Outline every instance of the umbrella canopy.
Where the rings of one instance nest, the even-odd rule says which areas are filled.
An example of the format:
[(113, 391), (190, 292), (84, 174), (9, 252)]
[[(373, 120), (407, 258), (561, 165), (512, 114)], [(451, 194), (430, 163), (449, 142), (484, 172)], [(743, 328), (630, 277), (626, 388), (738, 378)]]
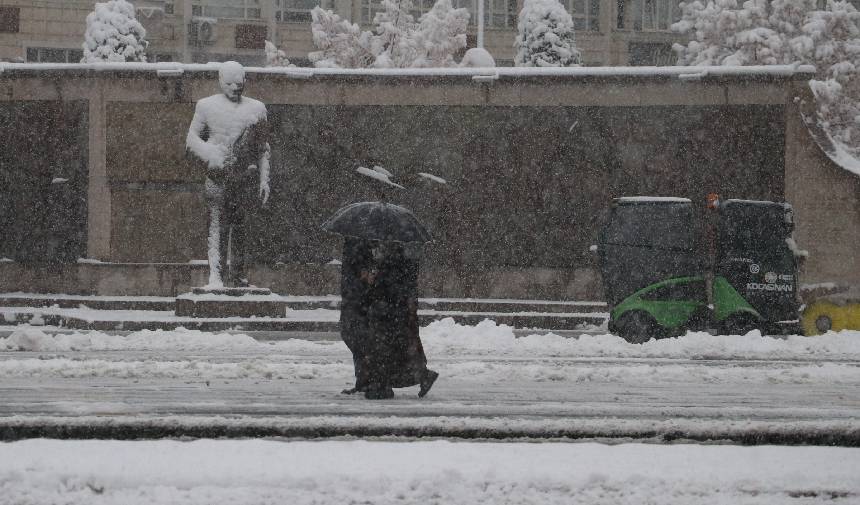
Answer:
[(409, 209), (392, 204), (381, 202), (361, 202), (348, 205), (340, 209), (322, 225), (322, 229), (341, 235), (371, 240), (398, 242), (428, 242), (432, 240), (432, 236), (426, 228)]

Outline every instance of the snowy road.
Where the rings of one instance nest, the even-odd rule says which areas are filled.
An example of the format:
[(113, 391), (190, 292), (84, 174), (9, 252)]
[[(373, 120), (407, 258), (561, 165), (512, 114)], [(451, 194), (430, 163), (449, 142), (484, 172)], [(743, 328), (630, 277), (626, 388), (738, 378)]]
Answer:
[(488, 324), (470, 328), (443, 321), (422, 330), (431, 364), (442, 375), (427, 399), (416, 399), (417, 388), (398, 390), (394, 400), (374, 402), (338, 393), (351, 385), (351, 357), (339, 342), (307, 341), (258, 342), (245, 336), (191, 332), (142, 332), (123, 337), (89, 333), (53, 336), (40, 329), (22, 330), (0, 341), (0, 391), (0, 430), (6, 439), (37, 435), (152, 437), (167, 435), (280, 435), (289, 436), (386, 435), (491, 437), (654, 437), (699, 439), (720, 438), (743, 442), (860, 444), (860, 334), (847, 332), (814, 338), (717, 337), (696, 334), (634, 347), (612, 336), (582, 336), (576, 340), (549, 335), (515, 338), (509, 328)]

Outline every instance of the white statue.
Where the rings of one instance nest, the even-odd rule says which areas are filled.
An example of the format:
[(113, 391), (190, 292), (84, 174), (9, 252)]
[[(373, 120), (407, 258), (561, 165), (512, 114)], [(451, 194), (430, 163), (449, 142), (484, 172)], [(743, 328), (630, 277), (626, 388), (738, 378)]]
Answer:
[(232, 254), (227, 279), (229, 285), (242, 287), (248, 285), (247, 269), (248, 249), (244, 226), (253, 198), (260, 197), (264, 205), (269, 196), (270, 147), (268, 143), (268, 129), (266, 108), (263, 102), (244, 96), (245, 73), (243, 67), (237, 62), (225, 62), (219, 68), (219, 82), (223, 93), (198, 100), (187, 137), (186, 148), (206, 165), (205, 195), (209, 213), (208, 256), (210, 269), (208, 287), (217, 288), (225, 286), (223, 275), (229, 250)]

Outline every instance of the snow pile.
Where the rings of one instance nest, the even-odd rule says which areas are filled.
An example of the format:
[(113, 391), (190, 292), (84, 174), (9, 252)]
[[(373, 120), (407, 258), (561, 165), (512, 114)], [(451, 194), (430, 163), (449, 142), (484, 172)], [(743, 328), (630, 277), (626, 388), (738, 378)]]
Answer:
[(65, 333), (52, 333), (40, 328), (22, 326), (16, 328), (7, 338), (0, 338), (0, 351), (65, 352), (120, 351), (205, 351), (209, 352), (238, 351), (251, 351), (270, 352), (274, 349), (281, 353), (300, 354), (326, 354), (328, 349), (341, 346), (341, 342), (327, 341), (311, 341), (296, 339), (278, 342), (260, 342), (245, 334), (215, 333), (181, 329), (169, 331), (163, 330), (144, 330), (132, 333), (126, 336), (111, 335), (96, 331), (89, 331)]
[[(583, 334), (576, 338), (563, 337), (552, 333), (517, 337), (512, 327), (487, 320), (473, 326), (460, 325), (450, 317), (421, 328), (421, 336), (428, 353), (438, 357), (454, 356), (513, 357), (648, 359), (655, 358), (697, 360), (721, 359), (764, 360), (818, 360), (843, 361), (860, 360), (860, 331), (831, 332), (816, 337), (790, 336), (785, 338), (763, 337), (754, 331), (745, 336), (715, 335), (699, 332), (692, 332), (680, 337), (650, 341), (644, 344), (631, 344), (614, 335)], [(310, 355), (336, 355), (345, 353), (345, 348), (340, 341), (311, 341), (296, 339), (274, 342), (258, 341), (245, 334), (213, 333), (182, 329), (170, 331), (162, 330), (133, 332), (126, 336), (110, 335), (96, 331), (57, 333), (41, 328), (18, 326), (7, 338), (0, 338), (0, 350), (11, 351), (59, 352), (72, 351), (242, 351)]]
[[(786, 339), (762, 338), (755, 333), (745, 336), (716, 336), (700, 333), (635, 345), (611, 335), (584, 335), (574, 339), (551, 334), (517, 338), (510, 327), (487, 321), (475, 326), (461, 326), (447, 318), (422, 329), (422, 337), (430, 362), (446, 379), (481, 384), (514, 382), (611, 383), (652, 384), (675, 383), (833, 384), (860, 385), (860, 372), (854, 364), (860, 359), (860, 332), (831, 333), (813, 338), (794, 336)], [(9, 356), (0, 362), (0, 377), (98, 377), (141, 378), (333, 380), (348, 383), (353, 373), (351, 357), (343, 342), (292, 340), (261, 343), (246, 335), (214, 334), (191, 330), (134, 332), (127, 336), (113, 336), (98, 332), (52, 334), (44, 329), (21, 327), (0, 341), (0, 351), (39, 352), (39, 356)], [(733, 360), (785, 361), (777, 366), (759, 367), (728, 364)], [(724, 360), (711, 366), (709, 362)]]
[(787, 503), (828, 503), (840, 497), (852, 501), (860, 492), (856, 471), (860, 462), (860, 452), (855, 449), (827, 447), (760, 447), (622, 444), (618, 445), (547, 443), (487, 443), (434, 441), (409, 443), (352, 441), (284, 442), (255, 440), (143, 441), (138, 442), (29, 440), (0, 445), (0, 504), (64, 503), (68, 504), (119, 503), (130, 505), (149, 503), (288, 503), (296, 505), (358, 503), (564, 503), (568, 504), (623, 503), (701, 504), (732, 503), (780, 504)]
[(136, 20), (134, 6), (126, 0), (110, 0), (106, 2), (96, 3), (93, 11), (86, 18), (87, 27), (84, 36), (82, 63), (115, 62), (146, 62), (145, 50), (149, 42), (145, 40), (146, 32), (142, 25)]
[(486, 320), (474, 326), (459, 325), (450, 317), (422, 327), (421, 335), (428, 352), (501, 356), (518, 355), (578, 358), (660, 358), (683, 359), (747, 359), (860, 360), (860, 331), (831, 332), (818, 337), (790, 336), (786, 338), (762, 337), (756, 330), (745, 336), (712, 335), (702, 332), (691, 332), (681, 337), (655, 340), (642, 344), (630, 344), (618, 336), (584, 334), (576, 338), (566, 338), (551, 333), (517, 338), (512, 327)]
[(860, 68), (860, 14), (852, 4), (844, 0), (828, 0), (822, 10), (816, 0), (747, 0), (741, 5), (735, 0), (689, 0), (681, 2), (682, 18), (672, 29), (693, 39), (685, 45), (674, 44), (681, 65), (780, 65), (800, 62), (815, 65), (818, 78), (810, 83), (816, 98), (818, 122), (832, 139), (832, 146), (825, 148), (832, 159), (850, 171), (857, 173), (858, 162), (855, 158), (860, 157), (860, 90), (856, 77)]
[(492, 56), (485, 48), (469, 48), (460, 63), (460, 67), (485, 68), (492, 68), (497, 66), (495, 60)]
[(580, 65), (580, 54), (576, 47), (574, 36), (574, 26), (572, 18), (558, 0), (525, 0), (518, 22), (518, 33), (514, 44), (515, 54), (514, 65), (520, 67), (562, 67)]
[(372, 32), (362, 31), (358, 25), (342, 19), (337, 14), (317, 7), (312, 11), (312, 32), (314, 45), (320, 50), (309, 53), (309, 58), (317, 68), (434, 68), (456, 66), (453, 55), (466, 46), (466, 31), (469, 18), (468, 10), (463, 8), (454, 9), (450, 0), (437, 0), (432, 9), (421, 17), (417, 23), (411, 14), (413, 3), (409, 0), (382, 0), (382, 10), (376, 13), (373, 22), (375, 28)]

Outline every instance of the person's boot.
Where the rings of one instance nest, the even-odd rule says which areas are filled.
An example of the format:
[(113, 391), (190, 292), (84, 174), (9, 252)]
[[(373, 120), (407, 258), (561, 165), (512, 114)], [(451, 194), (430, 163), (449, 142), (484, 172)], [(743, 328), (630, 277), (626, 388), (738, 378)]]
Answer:
[(378, 400), (379, 399), (389, 399), (394, 397), (394, 393), (392, 387), (387, 387), (380, 385), (371, 385), (365, 392), (365, 398), (368, 399)]
[(433, 371), (428, 369), (425, 373), (423, 377), (420, 382), (420, 387), (418, 395), (419, 399), (423, 397), (428, 393), (439, 376), (438, 372)]

